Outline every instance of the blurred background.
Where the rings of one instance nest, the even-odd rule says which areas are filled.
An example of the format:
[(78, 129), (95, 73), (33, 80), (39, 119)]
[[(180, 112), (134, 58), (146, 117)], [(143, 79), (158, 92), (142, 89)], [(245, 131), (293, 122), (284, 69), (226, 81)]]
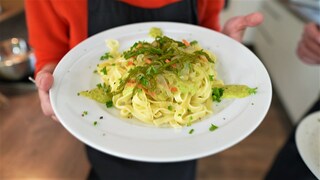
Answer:
[[(320, 71), (319, 67), (303, 64), (296, 55), (295, 51), (305, 24), (311, 21), (320, 21), (320, 9), (319, 0), (228, 0), (221, 16), (222, 24), (231, 17), (257, 11), (263, 12), (266, 21), (257, 28), (249, 29), (246, 33), (244, 40), (245, 45), (255, 53), (266, 67), (272, 79), (274, 93), (270, 110), (261, 125), (247, 138), (238, 144), (222, 152), (199, 160), (198, 167), (197, 179), (201, 180), (212, 179), (263, 179), (277, 153), (282, 146), (293, 127), (303, 116), (319, 96), (320, 84)], [(36, 178), (45, 179), (51, 178), (76, 179), (85, 179), (90, 168), (83, 149), (83, 144), (73, 137), (59, 124), (42, 114), (35, 85), (27, 78), (33, 74), (35, 60), (32, 50), (28, 45), (28, 39), (23, 0), (0, 0), (0, 50), (1, 54), (0, 61), (0, 179), (32, 179)]]

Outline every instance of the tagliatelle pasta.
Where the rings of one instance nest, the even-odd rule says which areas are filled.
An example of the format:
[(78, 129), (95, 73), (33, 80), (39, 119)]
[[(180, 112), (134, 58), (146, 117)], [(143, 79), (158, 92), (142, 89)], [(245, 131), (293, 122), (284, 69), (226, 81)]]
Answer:
[(225, 92), (225, 97), (235, 94), (234, 92), (241, 92), (243, 97), (255, 92), (255, 89), (248, 88), (247, 86), (225, 86), (222, 81), (217, 79), (217, 74), (215, 67), (216, 57), (210, 52), (204, 49), (195, 41), (189, 42), (185, 40), (177, 41), (165, 36), (157, 36), (153, 42), (138, 41), (126, 51), (122, 53), (118, 52), (119, 46), (118, 40), (108, 40), (107, 45), (110, 51), (101, 56), (102, 61), (97, 67), (97, 73), (101, 76), (102, 82), (94, 89), (87, 91), (80, 92), (81, 95), (89, 97), (110, 107), (112, 105), (120, 110), (120, 116), (128, 118), (135, 118), (146, 123), (161, 126), (179, 127), (189, 125), (196, 121), (213, 112), (212, 105), (214, 99), (220, 101), (220, 98), (224, 97), (223, 92)]

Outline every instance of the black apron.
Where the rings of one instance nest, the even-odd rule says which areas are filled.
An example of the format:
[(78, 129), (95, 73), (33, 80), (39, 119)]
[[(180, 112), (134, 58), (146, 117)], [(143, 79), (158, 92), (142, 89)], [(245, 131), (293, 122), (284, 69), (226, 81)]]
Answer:
[[(91, 36), (102, 31), (115, 27), (132, 23), (154, 21), (163, 21), (180, 22), (192, 24), (198, 24), (196, 0), (184, 0), (170, 4), (161, 8), (151, 9), (146, 9), (132, 6), (123, 2), (115, 0), (88, 0), (88, 36)], [(112, 156), (96, 150), (86, 145), (87, 154), (92, 167), (90, 174), (88, 179), (115, 180), (166, 180), (191, 180), (195, 179), (196, 164), (196, 160), (172, 163), (152, 163), (132, 161)]]
[(88, 37), (102, 31), (115, 27), (128, 24), (141, 22), (156, 21), (163, 21), (180, 22), (192, 24), (198, 24), (197, 11), (197, 7), (196, 0), (183, 0), (179, 2), (173, 3), (161, 8), (153, 9), (146, 9), (132, 6), (123, 2), (115, 0), (88, 0)]

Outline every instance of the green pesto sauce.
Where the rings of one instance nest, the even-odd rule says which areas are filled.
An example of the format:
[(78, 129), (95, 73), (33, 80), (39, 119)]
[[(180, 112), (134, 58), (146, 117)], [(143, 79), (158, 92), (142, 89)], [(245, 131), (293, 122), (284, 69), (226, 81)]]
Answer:
[(162, 30), (161, 29), (156, 27), (152, 27), (151, 29), (150, 27), (149, 36), (150, 36), (154, 38), (159, 37), (157, 36), (162, 36), (163, 34)]
[(79, 95), (87, 97), (92, 99), (96, 101), (101, 103), (105, 103), (112, 100), (112, 95), (108, 93), (107, 93), (101, 88), (96, 88), (94, 89), (80, 92)]
[(256, 89), (258, 88), (251, 88), (245, 85), (224, 85), (222, 88), (224, 89), (222, 98), (243, 98), (256, 93)]

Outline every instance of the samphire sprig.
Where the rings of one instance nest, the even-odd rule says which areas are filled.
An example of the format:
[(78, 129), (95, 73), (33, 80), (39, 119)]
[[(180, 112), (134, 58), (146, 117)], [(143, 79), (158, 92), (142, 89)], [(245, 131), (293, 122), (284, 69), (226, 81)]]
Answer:
[(203, 49), (195, 51), (191, 53), (187, 52), (184, 49), (188, 47), (182, 42), (174, 40), (166, 36), (158, 36), (152, 43), (144, 42), (138, 42), (133, 45), (129, 50), (123, 53), (123, 57), (126, 59), (132, 58), (135, 60), (138, 55), (142, 54), (149, 59), (149, 63), (145, 63), (141, 66), (137, 66), (129, 70), (127, 75), (120, 83), (115, 94), (122, 92), (126, 84), (130, 81), (136, 82), (135, 90), (139, 86), (144, 88), (150, 91), (154, 91), (157, 85), (156, 80), (156, 76), (165, 72), (166, 71), (171, 71), (178, 75), (180, 74), (180, 70), (184, 68), (184, 66), (189, 66), (194, 63), (199, 62), (200, 56), (204, 56), (209, 62), (214, 63), (214, 62), (207, 53), (203, 51)]

